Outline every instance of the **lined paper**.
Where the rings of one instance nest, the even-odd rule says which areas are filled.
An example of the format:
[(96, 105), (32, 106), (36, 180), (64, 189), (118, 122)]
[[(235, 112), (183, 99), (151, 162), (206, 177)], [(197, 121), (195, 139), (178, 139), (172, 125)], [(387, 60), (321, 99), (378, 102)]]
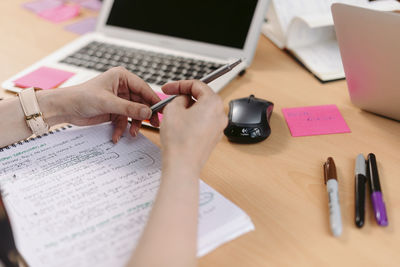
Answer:
[[(106, 124), (98, 126), (69, 129), (5, 149), (0, 154), (0, 182), (4, 199), (14, 230), (18, 248), (31, 266), (125, 266), (145, 225), (160, 183), (161, 173), (161, 157), (159, 148), (142, 135), (135, 138), (126, 133), (118, 144), (113, 144), (110, 139), (113, 129), (112, 125)], [(199, 209), (198, 256), (200, 256), (228, 241), (255, 228), (250, 218), (239, 208), (203, 182), (200, 182)]]

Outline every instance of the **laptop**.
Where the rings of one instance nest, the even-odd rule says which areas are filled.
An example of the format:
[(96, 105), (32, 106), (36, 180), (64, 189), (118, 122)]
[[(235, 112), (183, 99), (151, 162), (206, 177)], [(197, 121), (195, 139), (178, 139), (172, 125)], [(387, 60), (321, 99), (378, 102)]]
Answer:
[(244, 59), (243, 63), (228, 74), (209, 84), (215, 92), (219, 91), (250, 64), (253, 58), (260, 34), (261, 27), (268, 4), (268, 0), (224, 1), (197, 1), (177, 0), (171, 1), (123, 0), (105, 0), (96, 25), (96, 31), (82, 36), (10, 78), (2, 84), (3, 88), (13, 92), (21, 92), (21, 88), (15, 86), (14, 81), (20, 77), (44, 66), (72, 72), (76, 74), (59, 86), (64, 87), (81, 83), (115, 66), (123, 66), (143, 79), (156, 91), (161, 91), (160, 86), (169, 81), (185, 79), (199, 79), (223, 65), (239, 58)]
[(387, 117), (400, 121), (400, 36), (399, 32), (400, 26), (400, 14), (392, 12), (388, 12), (376, 11), (343, 4), (332, 4), (332, 11), (336, 32), (350, 96), (352, 103), (362, 109)]

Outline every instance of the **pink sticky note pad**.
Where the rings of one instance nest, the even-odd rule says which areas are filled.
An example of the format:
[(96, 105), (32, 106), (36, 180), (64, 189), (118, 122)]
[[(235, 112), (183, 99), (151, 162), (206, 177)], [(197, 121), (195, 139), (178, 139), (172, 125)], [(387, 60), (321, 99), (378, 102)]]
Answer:
[(75, 4), (73, 5), (63, 5), (53, 8), (45, 10), (37, 14), (41, 17), (50, 21), (54, 23), (58, 23), (75, 17), (79, 14), (80, 9), (79, 5)]
[(23, 4), (23, 7), (33, 12), (38, 13), (42, 12), (45, 10), (54, 8), (62, 5), (64, 1), (60, 0), (36, 0), (34, 1), (28, 2)]
[(79, 4), (83, 7), (86, 8), (96, 11), (97, 11), (101, 9), (102, 3), (100, 0), (85, 0), (87, 1), (83, 1)]
[(38, 87), (44, 89), (51, 89), (56, 87), (67, 80), (74, 75), (74, 73), (56, 69), (47, 67), (40, 67), (40, 68), (32, 72), (25, 75), (14, 81), (15, 86), (22, 88), (34, 87)]
[[(170, 96), (162, 93), (156, 92), (158, 96), (159, 96), (161, 100), (163, 100), (169, 97)], [(159, 113), (158, 112), (158, 116), (161, 123), (162, 117), (163, 119), (163, 114)]]
[(81, 35), (86, 33), (91, 32), (95, 30), (97, 18), (88, 18), (86, 19), (85, 19), (69, 25), (64, 28), (65, 29), (71, 32), (73, 32)]
[(349, 128), (344, 119), (340, 113), (336, 105), (324, 105), (320, 106), (316, 106), (292, 108), (283, 108), (282, 111), (291, 133), (292, 137), (305, 136), (318, 135), (340, 133), (347, 133), (351, 132)]

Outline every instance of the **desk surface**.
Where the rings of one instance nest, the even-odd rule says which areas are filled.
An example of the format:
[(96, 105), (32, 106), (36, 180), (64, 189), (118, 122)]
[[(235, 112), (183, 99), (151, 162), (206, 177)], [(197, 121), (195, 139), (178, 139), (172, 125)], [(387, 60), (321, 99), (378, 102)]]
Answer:
[[(244, 76), (236, 79), (220, 92), (227, 111), (230, 100), (252, 94), (275, 102), (275, 108), (271, 119), (272, 135), (264, 142), (252, 145), (231, 144), (224, 138), (217, 146), (202, 173), (202, 179), (246, 211), (253, 220), (256, 230), (224, 245), (199, 260), (199, 266), (341, 266), (398, 266), (400, 262), (400, 175), (400, 123), (362, 111), (352, 105), (349, 99), (345, 80), (322, 84), (289, 56), (277, 48), (265, 38), (261, 36), (253, 63)], [(51, 24), (22, 9), (23, 0), (1, 0), (0, 35), (2, 39), (0, 46), (0, 82), (4, 80), (77, 37), (61, 28), (66, 24)], [(366, 223), (363, 229), (357, 229), (354, 224), (354, 165), (356, 154), (376, 153), (389, 220), (389, 228), (378, 227), (374, 220), (369, 201), (367, 210)], [(281, 108), (336, 103), (353, 133), (292, 138), (282, 115)], [(329, 230), (327, 196), (323, 178), (322, 164), (328, 156), (334, 157), (337, 166), (344, 230), (341, 238), (334, 238)], [(157, 132), (144, 129), (143, 133), (155, 143), (160, 144)], [(0, 95), (8, 97), (12, 95), (1, 90)], [(95, 15), (86, 11), (85, 16)]]

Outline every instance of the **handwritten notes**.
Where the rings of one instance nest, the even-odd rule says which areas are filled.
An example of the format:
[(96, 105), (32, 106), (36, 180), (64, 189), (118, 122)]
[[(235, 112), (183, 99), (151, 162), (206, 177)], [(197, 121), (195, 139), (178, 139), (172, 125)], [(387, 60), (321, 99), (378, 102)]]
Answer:
[(14, 84), (18, 87), (22, 88), (37, 87), (44, 89), (51, 89), (56, 87), (64, 82), (74, 75), (74, 73), (47, 67), (40, 67), (40, 68), (14, 81)]
[(51, 9), (47, 9), (37, 14), (41, 17), (54, 23), (57, 23), (68, 20), (75, 17), (79, 14), (80, 10), (80, 6), (78, 5), (62, 5)]
[[(135, 138), (126, 133), (116, 146), (109, 140), (114, 127), (110, 123), (92, 127), (74, 128), (59, 132), (6, 149), (0, 150), (0, 182), (5, 203), (13, 225), (18, 248), (31, 266), (125, 266), (145, 225), (160, 183), (161, 173), (160, 150), (141, 134)], [(204, 183), (200, 181), (198, 248), (198, 256), (203, 255), (224, 243), (254, 228), (249, 217), (240, 209)]]
[(285, 118), (291, 133), (295, 137), (302, 136), (319, 135), (326, 134), (343, 133), (347, 133), (351, 132), (344, 119), (340, 113), (336, 105), (324, 105), (322, 106), (316, 106), (292, 108), (286, 108), (282, 109)]

